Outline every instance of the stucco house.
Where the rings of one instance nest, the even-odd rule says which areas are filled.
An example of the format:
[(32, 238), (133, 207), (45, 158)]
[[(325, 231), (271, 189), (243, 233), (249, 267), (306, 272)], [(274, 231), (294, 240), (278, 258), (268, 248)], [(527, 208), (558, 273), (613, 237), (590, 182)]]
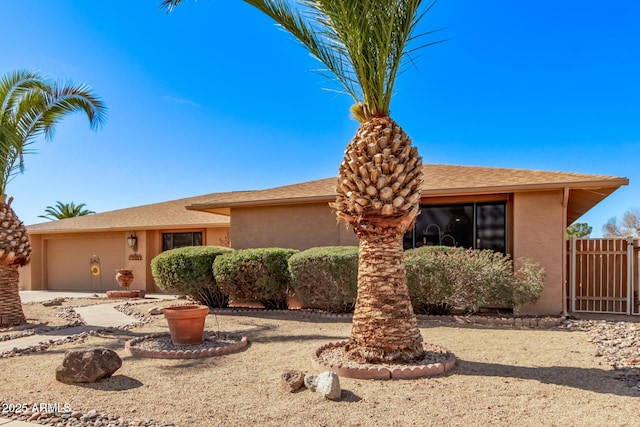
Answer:
[[(162, 250), (188, 244), (220, 245), (229, 242), (231, 247), (238, 249), (257, 247), (286, 247), (302, 250), (317, 246), (358, 244), (355, 235), (342, 224), (338, 224), (328, 204), (334, 199), (336, 178), (331, 178), (263, 190), (213, 194), (28, 226), (33, 248), (32, 261), (20, 271), (20, 285), (25, 289), (112, 289), (117, 286), (113, 278), (115, 268), (128, 268), (134, 271), (133, 289), (156, 290), (149, 268), (149, 261)], [(629, 180), (622, 177), (533, 170), (428, 164), (423, 166), (425, 177), (421, 201), (421, 213), (413, 230), (404, 237), (405, 248), (439, 244), (491, 249), (509, 254), (515, 259), (522, 257), (533, 259), (546, 269), (546, 283), (542, 297), (535, 306), (524, 307), (524, 312), (535, 314), (561, 314), (566, 308), (566, 227)], [(99, 256), (101, 264), (101, 283), (90, 273), (90, 260), (93, 255)], [(137, 244), (131, 248), (126, 238), (136, 235)]]

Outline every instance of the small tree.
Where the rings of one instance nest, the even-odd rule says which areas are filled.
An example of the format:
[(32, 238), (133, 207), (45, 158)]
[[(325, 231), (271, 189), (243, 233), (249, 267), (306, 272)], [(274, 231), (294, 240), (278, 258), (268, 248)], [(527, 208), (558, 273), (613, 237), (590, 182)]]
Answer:
[(579, 239), (582, 238), (588, 238), (592, 231), (592, 227), (587, 224), (589, 223), (574, 223), (567, 227), (566, 234), (567, 238), (571, 238), (574, 237)]
[(618, 223), (617, 217), (611, 217), (603, 227), (604, 237), (612, 238), (621, 237), (640, 237), (640, 210), (636, 209), (631, 209), (624, 214), (621, 223)]

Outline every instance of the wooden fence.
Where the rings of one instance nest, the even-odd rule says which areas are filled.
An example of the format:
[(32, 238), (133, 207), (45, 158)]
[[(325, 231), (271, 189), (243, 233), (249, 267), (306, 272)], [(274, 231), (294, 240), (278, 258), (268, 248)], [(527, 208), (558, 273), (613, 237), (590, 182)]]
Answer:
[(640, 247), (640, 239), (626, 238), (619, 239), (572, 239), (567, 241), (568, 267), (567, 271), (568, 295), (569, 311), (574, 312), (605, 313), (611, 314), (640, 315), (639, 290), (640, 281), (638, 273), (639, 269), (638, 254)]

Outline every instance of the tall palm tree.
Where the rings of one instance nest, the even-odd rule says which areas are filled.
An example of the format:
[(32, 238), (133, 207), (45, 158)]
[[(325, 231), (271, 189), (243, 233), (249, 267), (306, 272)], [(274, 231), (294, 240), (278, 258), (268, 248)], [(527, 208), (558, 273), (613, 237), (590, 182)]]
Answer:
[(57, 201), (55, 206), (48, 206), (45, 210), (46, 215), (40, 215), (37, 217), (52, 220), (57, 220), (76, 217), (90, 215), (96, 212), (83, 208), (87, 205), (85, 203), (81, 203), (77, 205), (73, 202), (68, 203), (64, 203)]
[(20, 324), (26, 321), (21, 305), (18, 289), (19, 274), (18, 267), (26, 265), (30, 260), (31, 246), (24, 226), (10, 206), (12, 198), (7, 201), (6, 186), (16, 175), (24, 171), (24, 155), (31, 152), (30, 147), (42, 134), (48, 139), (52, 139), (56, 125), (66, 114), (82, 111), (87, 115), (92, 129), (98, 129), (106, 119), (106, 105), (85, 85), (72, 82), (61, 82), (51, 81), (39, 72), (24, 70), (16, 70), (0, 77), (0, 326)]
[[(388, 362), (410, 362), (420, 358), (424, 353), (422, 341), (407, 289), (402, 240), (405, 233), (413, 224), (418, 213), (423, 179), (420, 155), (405, 132), (389, 115), (394, 83), (403, 63), (415, 49), (409, 51), (408, 44), (420, 35), (415, 33), (419, 21), (434, 5), (435, 1), (422, 10), (420, 0), (302, 0), (297, 2), (282, 0), (244, 0), (270, 17), (306, 47), (314, 57), (321, 61), (355, 103), (351, 111), (360, 124), (355, 136), (347, 146), (344, 159), (339, 169), (335, 202), (331, 204), (339, 219), (351, 225), (359, 239), (358, 293), (349, 342), (346, 349), (349, 357), (357, 361), (377, 363)], [(160, 5), (170, 12), (182, 0), (164, 0)]]

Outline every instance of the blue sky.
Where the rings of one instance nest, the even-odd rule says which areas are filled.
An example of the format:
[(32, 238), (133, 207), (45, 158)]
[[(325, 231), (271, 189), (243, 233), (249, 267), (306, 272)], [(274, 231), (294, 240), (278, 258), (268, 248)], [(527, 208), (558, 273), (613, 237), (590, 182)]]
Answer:
[[(261, 189), (334, 176), (358, 124), (349, 117), (350, 98), (322, 89), (336, 87), (314, 71), (320, 65), (288, 35), (243, 1), (211, 0), (188, 1), (166, 16), (155, 0), (124, 2), (101, 0), (24, 0), (0, 2), (4, 39), (0, 52), (0, 74), (18, 68), (37, 69), (53, 77), (88, 83), (109, 107), (109, 118), (102, 131), (92, 132), (82, 114), (70, 115), (59, 124), (53, 142), (38, 141), (33, 147), (39, 153), (26, 157), (26, 170), (7, 186), (7, 193), (15, 197), (13, 208), (27, 225), (43, 221), (37, 217), (57, 201), (82, 203), (99, 212), (221, 191)], [(451, 164), (554, 170), (628, 177), (631, 181), (579, 220), (591, 224), (597, 237), (607, 219), (639, 206), (640, 86), (640, 33), (637, 29), (640, 2), (574, 0), (525, 2), (510, 0), (467, 1), (441, 0), (422, 22), (422, 30), (444, 28), (432, 40), (445, 38), (449, 41), (423, 50), (415, 65), (399, 77), (390, 113), (414, 139), (425, 162)]]

